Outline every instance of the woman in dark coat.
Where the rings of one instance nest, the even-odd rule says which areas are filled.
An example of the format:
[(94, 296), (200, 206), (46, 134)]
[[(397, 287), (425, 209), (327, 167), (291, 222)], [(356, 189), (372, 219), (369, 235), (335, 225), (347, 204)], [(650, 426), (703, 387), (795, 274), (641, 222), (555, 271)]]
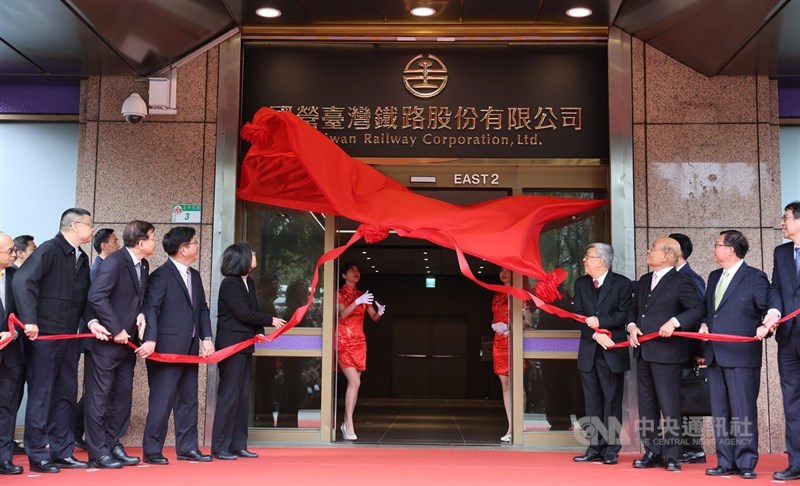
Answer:
[[(281, 327), (286, 321), (260, 311), (254, 282), (249, 273), (257, 266), (256, 255), (246, 242), (238, 242), (226, 248), (222, 255), (221, 273), (225, 276), (219, 290), (216, 350), (253, 338), (257, 334), (263, 333), (266, 325)], [(248, 419), (250, 398), (251, 361), (255, 346), (251, 346), (218, 363), (219, 377), (216, 411), (212, 432), (212, 453), (215, 458), (223, 460), (234, 460), (239, 457), (256, 458), (257, 454), (247, 450)]]

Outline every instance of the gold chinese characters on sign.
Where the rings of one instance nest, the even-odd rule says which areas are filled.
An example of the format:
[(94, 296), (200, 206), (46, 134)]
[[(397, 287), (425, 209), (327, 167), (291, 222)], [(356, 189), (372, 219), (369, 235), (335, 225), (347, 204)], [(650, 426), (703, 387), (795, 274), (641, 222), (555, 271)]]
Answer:
[(442, 61), (437, 57), (431, 54), (419, 54), (413, 58), (406, 64), (402, 77), (405, 88), (414, 96), (425, 99), (434, 97), (443, 91), (448, 81), (448, 72), (446, 67)]

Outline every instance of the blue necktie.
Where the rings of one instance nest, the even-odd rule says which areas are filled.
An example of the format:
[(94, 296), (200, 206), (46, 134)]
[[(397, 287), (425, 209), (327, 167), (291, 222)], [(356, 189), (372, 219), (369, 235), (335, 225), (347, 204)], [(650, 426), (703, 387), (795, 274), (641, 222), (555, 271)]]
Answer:
[(796, 247), (795, 248), (794, 250), (795, 254), (795, 260), (796, 274), (800, 279), (800, 248)]

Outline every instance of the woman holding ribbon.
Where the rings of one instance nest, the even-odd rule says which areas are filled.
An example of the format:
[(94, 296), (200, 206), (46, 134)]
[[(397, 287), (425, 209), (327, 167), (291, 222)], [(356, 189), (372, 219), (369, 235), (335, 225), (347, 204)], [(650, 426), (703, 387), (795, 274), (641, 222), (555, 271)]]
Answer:
[[(260, 311), (255, 284), (249, 273), (258, 266), (255, 253), (245, 241), (229, 245), (222, 254), (221, 273), (225, 276), (219, 290), (216, 348), (221, 349), (252, 338), (257, 334), (263, 333), (266, 325), (281, 327), (286, 321)], [(247, 450), (248, 421), (251, 367), (254, 346), (250, 346), (218, 363), (219, 377), (216, 412), (212, 433), (212, 453), (215, 458), (223, 460), (234, 460), (238, 458), (257, 458), (257, 454)]]
[(339, 319), (337, 332), (338, 356), (338, 363), (347, 380), (347, 387), (345, 397), (345, 414), (340, 429), (345, 440), (356, 440), (353, 421), (353, 414), (357, 400), (360, 383), (360, 376), (366, 368), (366, 340), (363, 328), (364, 320), (364, 314), (368, 313), (373, 321), (378, 321), (385, 312), (386, 307), (375, 301), (376, 311), (373, 307), (373, 296), (369, 291), (363, 292), (359, 291), (356, 286), (360, 279), (360, 269), (355, 263), (348, 263), (342, 267), (342, 277), (345, 284), (339, 289), (337, 310)]
[[(500, 380), (502, 389), (504, 406), (508, 422), (508, 429), (505, 435), (499, 439), (503, 442), (510, 442), (511, 438), (511, 391), (509, 385), (509, 354), (508, 350), (509, 334), (509, 303), (510, 295), (502, 292), (495, 292), (491, 305), (493, 316), (492, 328), (495, 332), (492, 351), (494, 372)], [(511, 286), (511, 271), (505, 268), (501, 268), (499, 275), (502, 285)]]

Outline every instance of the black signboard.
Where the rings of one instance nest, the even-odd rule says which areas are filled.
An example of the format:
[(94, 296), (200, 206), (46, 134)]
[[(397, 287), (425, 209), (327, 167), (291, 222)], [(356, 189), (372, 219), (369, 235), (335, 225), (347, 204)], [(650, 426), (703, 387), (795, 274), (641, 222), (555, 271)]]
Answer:
[(608, 158), (607, 54), (605, 45), (541, 45), (353, 44), (302, 44), (254, 42), (245, 44), (242, 121), (249, 121), (261, 106), (291, 111), (334, 140), (352, 157)]

